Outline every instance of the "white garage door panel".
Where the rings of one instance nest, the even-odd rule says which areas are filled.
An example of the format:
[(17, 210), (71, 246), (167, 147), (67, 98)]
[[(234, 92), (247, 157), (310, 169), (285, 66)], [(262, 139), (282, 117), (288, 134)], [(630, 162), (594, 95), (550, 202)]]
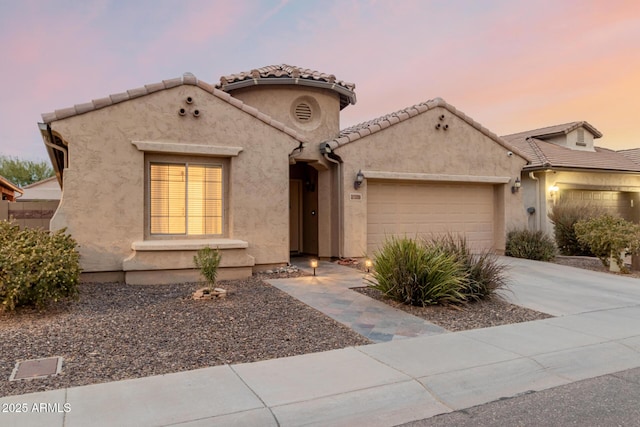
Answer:
[(373, 253), (388, 236), (426, 237), (450, 232), (464, 234), (474, 249), (489, 249), (494, 247), (494, 198), (492, 186), (479, 184), (432, 184), (388, 183), (369, 181), (367, 187), (367, 213), (368, 253)]

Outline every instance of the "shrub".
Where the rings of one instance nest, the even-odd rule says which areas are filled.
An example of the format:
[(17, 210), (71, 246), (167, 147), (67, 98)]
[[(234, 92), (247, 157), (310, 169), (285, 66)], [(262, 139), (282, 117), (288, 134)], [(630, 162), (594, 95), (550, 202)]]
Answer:
[(591, 256), (594, 255), (588, 247), (578, 241), (574, 227), (577, 222), (599, 216), (606, 213), (603, 208), (585, 203), (581, 203), (562, 201), (553, 206), (551, 212), (547, 215), (554, 225), (554, 235), (556, 244), (559, 251), (562, 255)]
[(463, 292), (468, 299), (477, 300), (485, 298), (490, 296), (499, 289), (505, 288), (507, 284), (505, 276), (505, 272), (506, 266), (500, 262), (495, 254), (489, 250), (484, 250), (478, 253), (473, 253), (467, 242), (466, 238), (449, 234), (444, 237), (433, 241), (430, 244), (438, 246), (442, 250), (452, 255), (462, 264), (466, 274), (466, 285)]
[(374, 255), (373, 264), (374, 270), (372, 274), (371, 286), (394, 300), (408, 304), (422, 306), (441, 303), (457, 304), (465, 301), (465, 297), (462, 292), (466, 277), (462, 264), (453, 256), (433, 246), (425, 246), (412, 239), (392, 237), (386, 240), (379, 252)]
[(628, 272), (620, 253), (631, 254), (635, 254), (640, 252), (640, 225), (632, 223), (621, 218), (609, 214), (605, 214), (595, 218), (578, 222), (575, 226), (577, 237), (580, 242), (588, 246), (594, 255), (598, 257), (607, 268), (610, 265), (609, 258), (613, 257), (621, 272)]
[(201, 273), (205, 278), (211, 288), (213, 288), (216, 281), (218, 269), (221, 259), (221, 255), (218, 249), (213, 249), (209, 247), (206, 247), (199, 250), (194, 258), (195, 266), (200, 269)]
[(26, 229), (20, 230), (19, 226), (10, 223), (6, 221), (0, 221), (0, 300), (3, 310), (10, 311), (21, 305), (33, 305), (39, 308), (45, 307), (49, 302), (54, 302), (64, 298), (78, 298), (78, 285), (80, 272), (79, 255), (76, 249), (77, 243), (62, 230), (52, 233), (39, 229)]
[(505, 255), (520, 258), (535, 260), (549, 261), (555, 257), (556, 249), (553, 240), (541, 231), (532, 231), (525, 229), (520, 230), (513, 230), (508, 232), (507, 237)]

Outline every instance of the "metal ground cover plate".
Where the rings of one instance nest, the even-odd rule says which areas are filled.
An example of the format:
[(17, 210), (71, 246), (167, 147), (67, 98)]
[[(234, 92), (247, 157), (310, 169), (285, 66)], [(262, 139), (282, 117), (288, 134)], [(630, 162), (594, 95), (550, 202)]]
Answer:
[(9, 379), (10, 381), (14, 381), (26, 379), (46, 378), (47, 377), (59, 374), (61, 370), (63, 358), (61, 357), (50, 357), (47, 358), (28, 360), (17, 362)]

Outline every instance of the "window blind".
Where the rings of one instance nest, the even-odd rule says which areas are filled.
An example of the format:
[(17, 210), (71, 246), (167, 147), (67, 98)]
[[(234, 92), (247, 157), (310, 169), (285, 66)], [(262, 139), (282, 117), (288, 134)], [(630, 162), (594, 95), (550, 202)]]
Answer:
[(151, 163), (150, 168), (150, 228), (151, 234), (160, 234), (217, 235), (222, 234), (222, 167), (215, 165), (183, 164), (173, 164)]

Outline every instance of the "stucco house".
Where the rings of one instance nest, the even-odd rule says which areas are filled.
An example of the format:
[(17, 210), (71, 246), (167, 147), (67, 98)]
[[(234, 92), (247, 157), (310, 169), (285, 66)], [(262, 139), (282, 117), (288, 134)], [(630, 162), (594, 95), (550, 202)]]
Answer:
[(19, 198), (18, 201), (59, 201), (62, 195), (60, 185), (56, 177), (54, 176), (22, 187), (23, 193)]
[(638, 149), (616, 151), (596, 146), (595, 141), (604, 135), (587, 121), (578, 121), (504, 136), (501, 138), (525, 154), (528, 164), (522, 169), (521, 184), (524, 205), (529, 214), (528, 225), (530, 229), (542, 230), (549, 235), (553, 235), (553, 225), (547, 216), (554, 204), (565, 201), (598, 206), (633, 222), (640, 222), (640, 154)]
[(518, 184), (527, 156), (439, 97), (340, 131), (340, 111), (356, 102), (355, 86), (328, 74), (287, 65), (275, 65), (222, 77), (216, 87), (188, 74), (43, 115), (39, 126), (64, 194), (50, 228), (66, 228), (79, 242), (84, 280), (121, 280), (137, 284), (185, 281), (199, 277), (192, 260), (195, 251), (207, 245), (222, 250), (221, 278), (245, 277), (256, 271), (287, 263), (292, 255), (302, 253), (322, 257), (361, 257), (374, 251), (387, 235), (402, 234), (416, 236), (447, 232), (463, 233), (474, 247), (504, 252), (506, 229), (526, 224), (527, 218)]

